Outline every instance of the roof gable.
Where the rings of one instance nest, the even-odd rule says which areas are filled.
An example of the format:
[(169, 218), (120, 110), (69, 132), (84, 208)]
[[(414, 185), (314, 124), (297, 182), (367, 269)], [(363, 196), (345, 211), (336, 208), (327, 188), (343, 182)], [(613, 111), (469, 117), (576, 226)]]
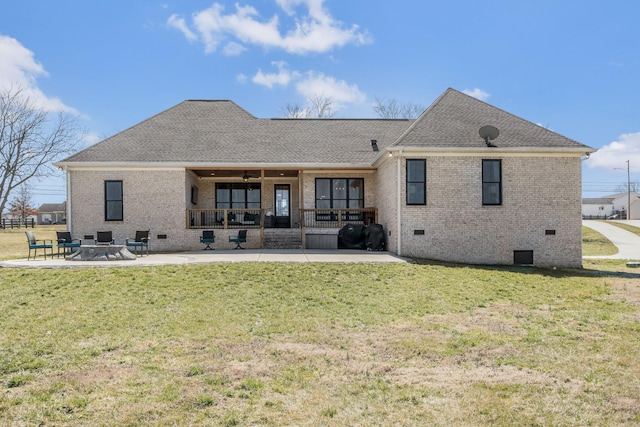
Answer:
[[(243, 167), (254, 165), (331, 165), (351, 167), (370, 167), (388, 147), (411, 147), (428, 150), (488, 149), (477, 131), (484, 125), (492, 125), (500, 129), (500, 137), (492, 142), (500, 148), (545, 149), (556, 149), (591, 152), (591, 148), (457, 91), (449, 88), (416, 120), (360, 119), (258, 119), (231, 101), (186, 100), (62, 161), (57, 165), (106, 163), (119, 164), (225, 165)], [(373, 151), (371, 141), (376, 139), (379, 152)]]
[(433, 148), (486, 148), (485, 141), (479, 136), (479, 130), (482, 126), (491, 125), (497, 128), (500, 132), (499, 137), (491, 142), (498, 148), (525, 148), (529, 149), (546, 148), (563, 148), (593, 151), (593, 149), (561, 135), (453, 89), (449, 88), (427, 109), (394, 145), (406, 147)]
[(375, 139), (380, 150), (392, 144), (412, 122), (411, 120), (361, 119), (257, 119), (230, 101), (185, 101), (64, 160), (59, 163), (76, 162), (171, 162), (194, 163), (211, 162), (237, 164), (264, 163), (292, 164), (317, 163), (331, 163), (353, 165), (371, 165), (379, 153), (372, 150), (371, 140)]

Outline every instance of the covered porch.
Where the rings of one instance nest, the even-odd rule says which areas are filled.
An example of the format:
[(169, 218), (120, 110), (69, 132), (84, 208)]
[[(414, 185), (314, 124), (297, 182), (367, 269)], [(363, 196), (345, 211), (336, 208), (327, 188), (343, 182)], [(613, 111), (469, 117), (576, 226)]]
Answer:
[(260, 248), (268, 248), (273, 236), (293, 236), (297, 241), (294, 246), (308, 247), (306, 240), (308, 235), (318, 235), (337, 236), (339, 230), (347, 224), (367, 224), (378, 223), (378, 210), (373, 202), (375, 179), (375, 170), (367, 168), (359, 170), (333, 170), (323, 169), (303, 170), (282, 168), (258, 169), (203, 168), (187, 170), (187, 208), (185, 214), (185, 228), (189, 230), (207, 229), (222, 230), (221, 236), (231, 235), (236, 229), (248, 229), (255, 238), (259, 235)]

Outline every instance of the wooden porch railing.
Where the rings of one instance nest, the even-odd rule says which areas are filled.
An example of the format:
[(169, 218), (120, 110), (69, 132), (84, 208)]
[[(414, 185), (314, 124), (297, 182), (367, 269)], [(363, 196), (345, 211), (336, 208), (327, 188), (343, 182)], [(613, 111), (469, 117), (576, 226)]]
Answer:
[(186, 229), (222, 229), (259, 228), (265, 223), (264, 210), (260, 209), (188, 209), (186, 213)]
[[(187, 209), (186, 214), (186, 229), (228, 229), (273, 227), (270, 217), (265, 217), (265, 209)], [(340, 228), (348, 224), (365, 224), (378, 223), (378, 208), (351, 208), (349, 209), (300, 209), (300, 228)]]

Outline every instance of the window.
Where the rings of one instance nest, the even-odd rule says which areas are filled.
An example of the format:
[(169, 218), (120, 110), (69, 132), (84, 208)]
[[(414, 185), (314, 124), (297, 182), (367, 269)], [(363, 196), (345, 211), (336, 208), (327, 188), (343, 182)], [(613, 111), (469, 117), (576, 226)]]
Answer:
[(502, 205), (502, 188), (501, 165), (501, 160), (482, 160), (482, 205)]
[(216, 186), (216, 209), (261, 209), (261, 188), (260, 184), (237, 183), (218, 183)]
[(364, 208), (364, 180), (361, 178), (316, 178), (316, 209), (331, 208)]
[(105, 221), (123, 221), (123, 181), (105, 181), (105, 189), (104, 193), (105, 201)]
[(406, 159), (406, 205), (426, 205), (426, 159)]

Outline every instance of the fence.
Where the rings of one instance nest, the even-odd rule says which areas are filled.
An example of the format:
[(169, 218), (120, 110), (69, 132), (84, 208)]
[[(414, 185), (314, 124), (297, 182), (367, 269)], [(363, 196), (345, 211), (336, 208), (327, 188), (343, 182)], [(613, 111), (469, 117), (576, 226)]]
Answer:
[(0, 228), (12, 228), (10, 229), (17, 228), (35, 228), (35, 219), (31, 218), (25, 219), (0, 219)]

